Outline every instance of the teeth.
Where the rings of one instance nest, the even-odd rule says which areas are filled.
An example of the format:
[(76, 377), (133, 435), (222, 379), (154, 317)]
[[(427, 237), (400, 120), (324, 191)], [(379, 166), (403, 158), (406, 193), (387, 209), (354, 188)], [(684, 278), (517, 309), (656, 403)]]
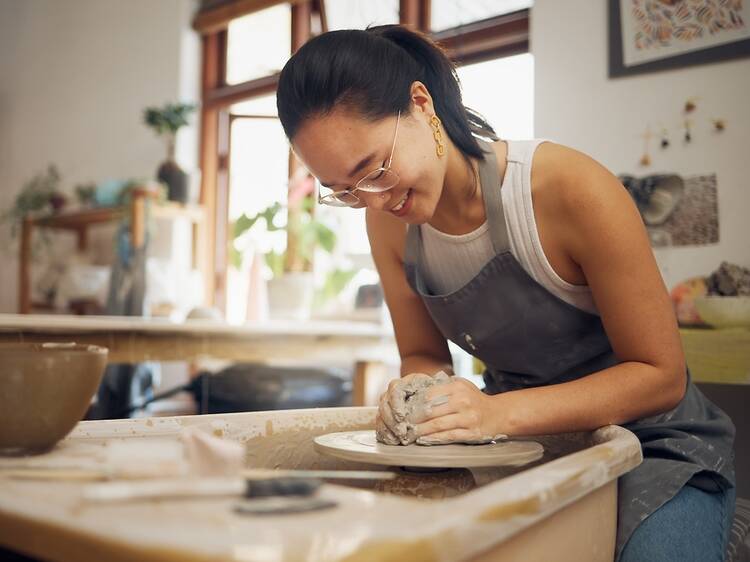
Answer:
[(399, 211), (404, 205), (408, 196), (408, 192), (407, 192), (399, 203), (390, 210), (395, 211)]

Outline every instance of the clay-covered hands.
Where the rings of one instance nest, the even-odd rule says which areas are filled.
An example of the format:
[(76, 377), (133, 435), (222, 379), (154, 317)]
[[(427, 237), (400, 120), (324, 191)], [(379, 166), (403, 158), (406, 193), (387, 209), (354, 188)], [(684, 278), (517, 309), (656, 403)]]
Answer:
[(426, 390), (432, 386), (446, 384), (450, 378), (447, 374), (441, 371), (433, 377), (422, 373), (413, 373), (390, 382), (388, 390), (381, 395), (379, 405), (379, 411), (376, 420), (376, 436), (378, 441), (391, 445), (407, 445), (413, 443), (418, 437), (415, 432), (416, 424), (428, 418), (430, 406), (425, 402)]
[(501, 437), (492, 430), (490, 397), (481, 392), (476, 386), (464, 379), (449, 376), (442, 371), (433, 376), (419, 373), (411, 374), (391, 382), (387, 391), (381, 396), (376, 424), (377, 441), (392, 445), (407, 445), (415, 442), (421, 445), (433, 445), (453, 443), (468, 443), (473, 444), (486, 443)]

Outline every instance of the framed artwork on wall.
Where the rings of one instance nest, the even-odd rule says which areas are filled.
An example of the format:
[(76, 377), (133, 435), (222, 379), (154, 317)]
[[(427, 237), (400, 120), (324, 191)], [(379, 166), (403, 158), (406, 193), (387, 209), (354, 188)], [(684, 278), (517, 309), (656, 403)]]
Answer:
[(676, 68), (742, 57), (750, 56), (750, 0), (609, 0), (609, 78)]

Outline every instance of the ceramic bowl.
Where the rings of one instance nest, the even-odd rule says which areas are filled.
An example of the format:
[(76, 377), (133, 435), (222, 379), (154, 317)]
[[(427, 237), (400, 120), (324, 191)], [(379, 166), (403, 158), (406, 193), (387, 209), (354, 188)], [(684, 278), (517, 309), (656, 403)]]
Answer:
[(82, 419), (100, 383), (107, 361), (108, 349), (101, 347), (68, 343), (0, 343), (0, 451), (0, 455), (22, 455), (46, 452), (71, 431), (78, 421)]
[(704, 322), (714, 327), (720, 328), (739, 327), (750, 327), (750, 296), (704, 296), (695, 298), (694, 303), (699, 315)]

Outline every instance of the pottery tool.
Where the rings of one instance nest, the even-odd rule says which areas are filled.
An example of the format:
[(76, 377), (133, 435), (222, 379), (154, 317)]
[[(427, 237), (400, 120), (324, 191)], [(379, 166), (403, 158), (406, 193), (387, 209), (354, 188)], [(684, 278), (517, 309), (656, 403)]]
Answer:
[(495, 466), (521, 466), (541, 458), (544, 450), (542, 445), (534, 441), (524, 440), (501, 441), (480, 445), (455, 444), (428, 446), (413, 444), (405, 446), (397, 445), (386, 445), (377, 441), (373, 430), (330, 433), (316, 437), (314, 441), (314, 448), (320, 453), (342, 459), (380, 465), (435, 468), (464, 468)]
[(279, 496), (309, 496), (318, 489), (324, 480), (339, 479), (381, 480), (394, 478), (395, 474), (391, 472), (369, 471), (288, 471), (263, 470), (259, 471), (243, 471), (248, 477), (183, 478), (155, 479), (140, 481), (123, 481), (87, 485), (82, 491), (82, 497), (84, 501), (100, 503), (160, 499), (178, 499), (206, 497), (237, 496), (252, 498)]
[[(141, 474), (135, 475), (121, 472), (113, 467), (98, 467), (94, 468), (83, 465), (64, 465), (30, 466), (22, 464), (5, 466), (0, 468), (0, 477), (33, 480), (88, 481), (121, 479), (128, 480), (145, 480), (159, 476), (163, 478), (165, 474)], [(238, 476), (247, 480), (257, 480), (275, 477), (296, 478), (317, 478), (325, 480), (386, 480), (395, 478), (394, 472), (384, 471), (330, 470), (288, 470), (266, 469), (244, 469), (239, 471)], [(175, 474), (179, 478), (185, 474)]]

